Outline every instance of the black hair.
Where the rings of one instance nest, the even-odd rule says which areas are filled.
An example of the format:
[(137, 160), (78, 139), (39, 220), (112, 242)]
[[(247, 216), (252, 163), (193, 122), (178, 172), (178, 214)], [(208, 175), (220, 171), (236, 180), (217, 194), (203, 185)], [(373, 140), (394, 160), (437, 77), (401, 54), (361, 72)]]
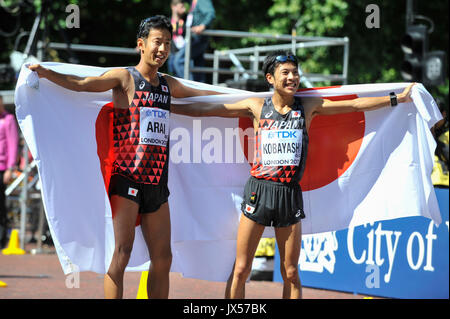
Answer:
[(137, 35), (137, 39), (141, 38), (145, 40), (146, 40), (148, 36), (151, 29), (164, 29), (170, 32), (171, 37), (172, 37), (173, 31), (172, 25), (170, 21), (170, 19), (165, 16), (161, 15), (156, 15), (142, 20), (139, 26), (138, 32)]
[[(276, 68), (279, 64), (286, 63), (293, 63), (297, 68), (298, 66), (298, 62), (296, 57), (292, 52), (288, 51), (279, 50), (274, 52), (267, 56), (266, 57), (264, 61), (262, 66), (262, 70), (264, 74), (264, 76), (268, 73), (274, 76), (274, 72)], [(290, 59), (286, 60), (285, 62), (281, 62), (277, 60), (278, 55), (279, 56), (283, 56), (287, 57), (291, 56), (294, 58), (293, 61)]]

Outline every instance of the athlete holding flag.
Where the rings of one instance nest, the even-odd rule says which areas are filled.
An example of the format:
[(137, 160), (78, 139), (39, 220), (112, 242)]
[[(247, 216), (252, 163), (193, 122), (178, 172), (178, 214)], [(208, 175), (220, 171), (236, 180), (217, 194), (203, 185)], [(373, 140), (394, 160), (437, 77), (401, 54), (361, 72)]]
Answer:
[(300, 81), (297, 58), (290, 52), (278, 51), (266, 57), (262, 67), (267, 81), (275, 90), (271, 98), (250, 98), (234, 104), (208, 104), (174, 105), (173, 110), (180, 114), (199, 116), (248, 117), (252, 119), (255, 135), (255, 157), (248, 181), (245, 186), (241, 208), (242, 214), (238, 230), (236, 258), (233, 271), (228, 281), (225, 294), (225, 298), (245, 298), (245, 283), (251, 271), (252, 263), (258, 244), (266, 226), (273, 226), (279, 250), (281, 273), (284, 282), (283, 289), (283, 298), (301, 298), (301, 286), (298, 270), (298, 263), (301, 245), (301, 219), (305, 217), (303, 210), (302, 191), (299, 184), (305, 167), (308, 145), (308, 132), (312, 119), (317, 115), (329, 115), (349, 112), (373, 110), (384, 107), (393, 107), (400, 103), (411, 101), (410, 93), (413, 83), (397, 96), (392, 92), (390, 96), (359, 98), (350, 100), (332, 101), (316, 97), (300, 98), (294, 96), (299, 87)]
[[(213, 91), (198, 90), (187, 87), (173, 77), (159, 73), (158, 69), (165, 63), (169, 55), (172, 38), (172, 26), (169, 19), (163, 16), (154, 16), (143, 20), (140, 24), (137, 36), (137, 45), (140, 51), (140, 61), (136, 67), (111, 69), (100, 76), (82, 78), (58, 73), (37, 64), (28, 67), (33, 71), (37, 71), (39, 78), (45, 78), (69, 90), (91, 92), (101, 92), (112, 90), (114, 109), (114, 123), (113, 127), (115, 159), (108, 191), (112, 210), (115, 244), (115, 248), (109, 269), (104, 278), (104, 292), (106, 298), (123, 298), (123, 278), (125, 269), (129, 261), (135, 237), (135, 221), (140, 213), (142, 231), (149, 253), (151, 261), (147, 286), (148, 298), (169, 298), (169, 273), (172, 261), (170, 217), (168, 202), (169, 191), (168, 187), (169, 129), (169, 121), (171, 109), (171, 97), (180, 98), (204, 95), (221, 94)], [(153, 165), (157, 165), (158, 169), (152, 170)]]

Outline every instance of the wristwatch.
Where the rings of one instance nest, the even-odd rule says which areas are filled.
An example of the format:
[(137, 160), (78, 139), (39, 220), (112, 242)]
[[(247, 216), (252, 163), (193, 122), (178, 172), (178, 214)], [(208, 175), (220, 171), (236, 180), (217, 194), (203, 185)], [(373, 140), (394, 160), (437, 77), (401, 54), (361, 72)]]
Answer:
[(396, 92), (391, 92), (389, 93), (390, 99), (391, 107), (393, 107), (397, 106), (398, 102), (397, 97), (395, 93)]

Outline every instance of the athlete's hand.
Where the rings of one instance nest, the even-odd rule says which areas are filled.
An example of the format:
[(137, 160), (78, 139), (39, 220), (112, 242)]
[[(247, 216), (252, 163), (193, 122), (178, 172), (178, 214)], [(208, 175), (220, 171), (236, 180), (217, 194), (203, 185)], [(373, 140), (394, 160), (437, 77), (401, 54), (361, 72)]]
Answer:
[(49, 70), (45, 68), (39, 64), (34, 64), (27, 67), (32, 71), (34, 71), (38, 74), (39, 78), (44, 78), (45, 76), (45, 72)]
[(405, 88), (404, 91), (397, 96), (398, 100), (398, 103), (401, 103), (412, 102), (411, 93), (411, 91), (412, 87), (417, 83), (413, 82), (415, 83), (412, 83)]

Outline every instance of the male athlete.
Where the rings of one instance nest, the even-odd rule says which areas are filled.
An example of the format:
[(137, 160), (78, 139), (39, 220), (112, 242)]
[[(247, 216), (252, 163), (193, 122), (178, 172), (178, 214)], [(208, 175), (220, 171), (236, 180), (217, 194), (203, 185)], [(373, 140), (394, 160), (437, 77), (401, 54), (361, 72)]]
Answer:
[(349, 100), (333, 101), (316, 97), (305, 98), (301, 99), (295, 96), (300, 83), (297, 58), (291, 52), (277, 51), (267, 56), (262, 67), (266, 80), (275, 90), (271, 98), (252, 98), (243, 100), (234, 104), (204, 104), (200, 103), (173, 107), (173, 111), (181, 114), (199, 116), (248, 117), (252, 120), (255, 134), (255, 160), (248, 180), (245, 186), (241, 208), (242, 212), (237, 237), (237, 245), (235, 265), (226, 288), (225, 297), (238, 298), (245, 298), (245, 283), (251, 271), (252, 263), (258, 244), (266, 226), (273, 226), (280, 254), (280, 271), (284, 282), (283, 289), (283, 298), (301, 299), (301, 286), (298, 271), (298, 263), (301, 245), (301, 219), (305, 217), (303, 207), (302, 192), (299, 183), (302, 177), (307, 157), (308, 139), (308, 132), (312, 119), (317, 115), (327, 115), (351, 112), (375, 110), (384, 107), (394, 107), (398, 104), (411, 101), (411, 84), (398, 96), (393, 93), (388, 96), (360, 98)]
[[(112, 210), (115, 241), (115, 248), (109, 269), (104, 278), (104, 290), (106, 298), (122, 298), (124, 272), (129, 260), (134, 241), (136, 217), (140, 214), (142, 231), (151, 259), (147, 289), (149, 298), (168, 298), (169, 290), (169, 273), (172, 261), (170, 221), (168, 197), (169, 122), (171, 107), (171, 97), (179, 98), (220, 93), (210, 91), (196, 90), (185, 86), (171, 76), (159, 74), (158, 70), (168, 58), (172, 39), (172, 27), (169, 19), (163, 16), (154, 16), (141, 21), (137, 36), (137, 45), (140, 51), (140, 62), (134, 67), (113, 69), (99, 76), (81, 78), (76, 76), (60, 74), (36, 64), (29, 67), (32, 71), (36, 71), (41, 78), (45, 78), (65, 88), (76, 91), (97, 92), (112, 90), (114, 107), (114, 141), (119, 144), (114, 148), (116, 159), (113, 165), (110, 186), (108, 191)], [(155, 174), (151, 168), (154, 161), (160, 161), (161, 173)], [(124, 138), (120, 133), (123, 129), (127, 129), (129, 138)], [(132, 159), (133, 167), (126, 165), (125, 157)], [(134, 99), (141, 100), (138, 104), (134, 103)]]

